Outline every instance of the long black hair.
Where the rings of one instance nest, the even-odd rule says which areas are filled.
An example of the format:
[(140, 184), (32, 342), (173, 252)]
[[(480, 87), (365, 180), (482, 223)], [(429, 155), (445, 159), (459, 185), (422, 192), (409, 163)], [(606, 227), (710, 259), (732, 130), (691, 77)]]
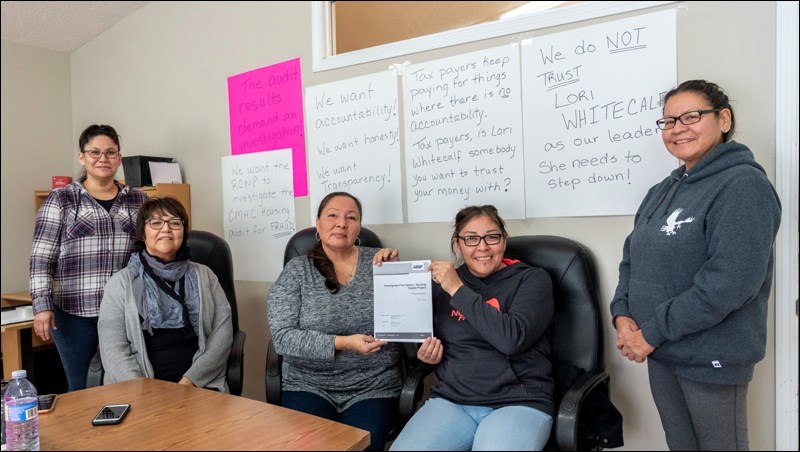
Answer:
[[(325, 279), (325, 287), (333, 294), (338, 293), (342, 287), (337, 278), (333, 263), (324, 251), (321, 240), (318, 239), (312, 248), (308, 251), (307, 256), (314, 266)], [(359, 215), (359, 222), (362, 216), (362, 205), (359, 199), (352, 195), (346, 192), (332, 192), (322, 199), (318, 208), (317, 219), (321, 217), (323, 210), (332, 199), (339, 196), (347, 197), (353, 200), (356, 204)]]

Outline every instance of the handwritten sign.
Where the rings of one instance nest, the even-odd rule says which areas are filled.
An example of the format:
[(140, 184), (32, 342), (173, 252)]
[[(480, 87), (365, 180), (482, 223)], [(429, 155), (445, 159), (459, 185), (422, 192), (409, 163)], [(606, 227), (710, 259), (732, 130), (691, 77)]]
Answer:
[(236, 155), (261, 151), (290, 148), (292, 152), (294, 175), (294, 196), (305, 196), (307, 192), (307, 177), (306, 173), (301, 74), (299, 58), (288, 61), (242, 73), (228, 78), (231, 154)]
[(634, 214), (649, 187), (664, 178), (679, 163), (666, 150), (655, 122), (661, 116), (663, 95), (676, 84), (676, 43), (674, 10), (659, 12), (539, 37), (522, 45), (523, 93), (523, 115), (526, 123), (525, 136), (526, 202), (528, 217), (615, 215)]
[(292, 187), (292, 149), (222, 157), (224, 230), (225, 238), (228, 242), (235, 262), (235, 279), (253, 281), (275, 281), (283, 267), (282, 256), (287, 242), (296, 229), (296, 220)]
[(306, 88), (305, 102), (309, 128), (313, 131), (308, 137), (310, 184), (310, 199), (311, 219), (316, 218), (319, 202), (330, 192), (345, 191), (359, 198), (363, 208), (362, 222), (368, 224), (395, 224), (403, 222), (402, 207), (400, 145), (400, 131), (398, 114), (397, 77), (392, 73), (384, 72)]
[(480, 204), (494, 204), (504, 218), (524, 218), (524, 185), (519, 52), (517, 45), (508, 45), (430, 62), (407, 66), (403, 71), (403, 84), (407, 201), (409, 222), (450, 222), (458, 210), (467, 205)]

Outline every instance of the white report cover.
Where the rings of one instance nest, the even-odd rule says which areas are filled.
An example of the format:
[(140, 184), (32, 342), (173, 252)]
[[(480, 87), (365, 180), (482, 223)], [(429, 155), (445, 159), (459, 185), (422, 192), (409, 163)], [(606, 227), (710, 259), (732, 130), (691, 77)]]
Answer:
[(389, 342), (423, 342), (425, 338), (433, 336), (432, 281), (429, 269), (430, 260), (412, 261), (384, 262), (381, 266), (374, 266), (374, 337)]

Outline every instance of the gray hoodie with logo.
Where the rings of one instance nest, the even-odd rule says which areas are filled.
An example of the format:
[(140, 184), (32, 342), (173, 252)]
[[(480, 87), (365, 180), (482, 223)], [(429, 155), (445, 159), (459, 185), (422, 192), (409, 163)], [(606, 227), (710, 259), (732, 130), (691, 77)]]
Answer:
[(745, 145), (732, 141), (715, 147), (688, 172), (683, 165), (649, 190), (636, 215), (634, 229), (625, 241), (622, 261), (619, 267), (619, 283), (610, 307), (612, 316), (628, 316), (637, 321), (645, 340), (656, 349), (648, 358), (672, 367), (678, 375), (691, 380), (719, 384), (742, 384), (751, 380), (755, 364), (764, 357), (766, 344), (768, 301), (773, 276), (773, 244), (780, 224), (781, 206), (777, 194), (760, 165), (755, 162), (752, 152)]

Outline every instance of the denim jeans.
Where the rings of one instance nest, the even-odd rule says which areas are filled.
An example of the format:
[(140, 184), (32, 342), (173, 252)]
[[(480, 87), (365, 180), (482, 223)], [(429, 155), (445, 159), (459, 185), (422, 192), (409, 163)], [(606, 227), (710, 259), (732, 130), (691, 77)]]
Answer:
[(332, 404), (319, 395), (302, 391), (283, 391), (282, 396), (282, 406), (311, 414), (366, 430), (370, 432), (371, 444), (366, 450), (383, 451), (390, 431), (397, 419), (399, 398), (388, 398), (368, 399), (355, 403), (340, 414)]
[(459, 405), (442, 398), (433, 398), (428, 400), (413, 416), (393, 443), (390, 450), (480, 450), (484, 451), (511, 450), (529, 451), (540, 450), (545, 446), (550, 436), (553, 420), (551, 416), (539, 410), (525, 406), (509, 406), (496, 409), (482, 406)]
[(55, 324), (57, 329), (51, 330), (52, 336), (61, 359), (67, 379), (69, 392), (86, 388), (87, 374), (92, 357), (98, 349), (98, 336), (97, 327), (98, 317), (81, 317), (67, 313), (56, 307), (54, 311)]

